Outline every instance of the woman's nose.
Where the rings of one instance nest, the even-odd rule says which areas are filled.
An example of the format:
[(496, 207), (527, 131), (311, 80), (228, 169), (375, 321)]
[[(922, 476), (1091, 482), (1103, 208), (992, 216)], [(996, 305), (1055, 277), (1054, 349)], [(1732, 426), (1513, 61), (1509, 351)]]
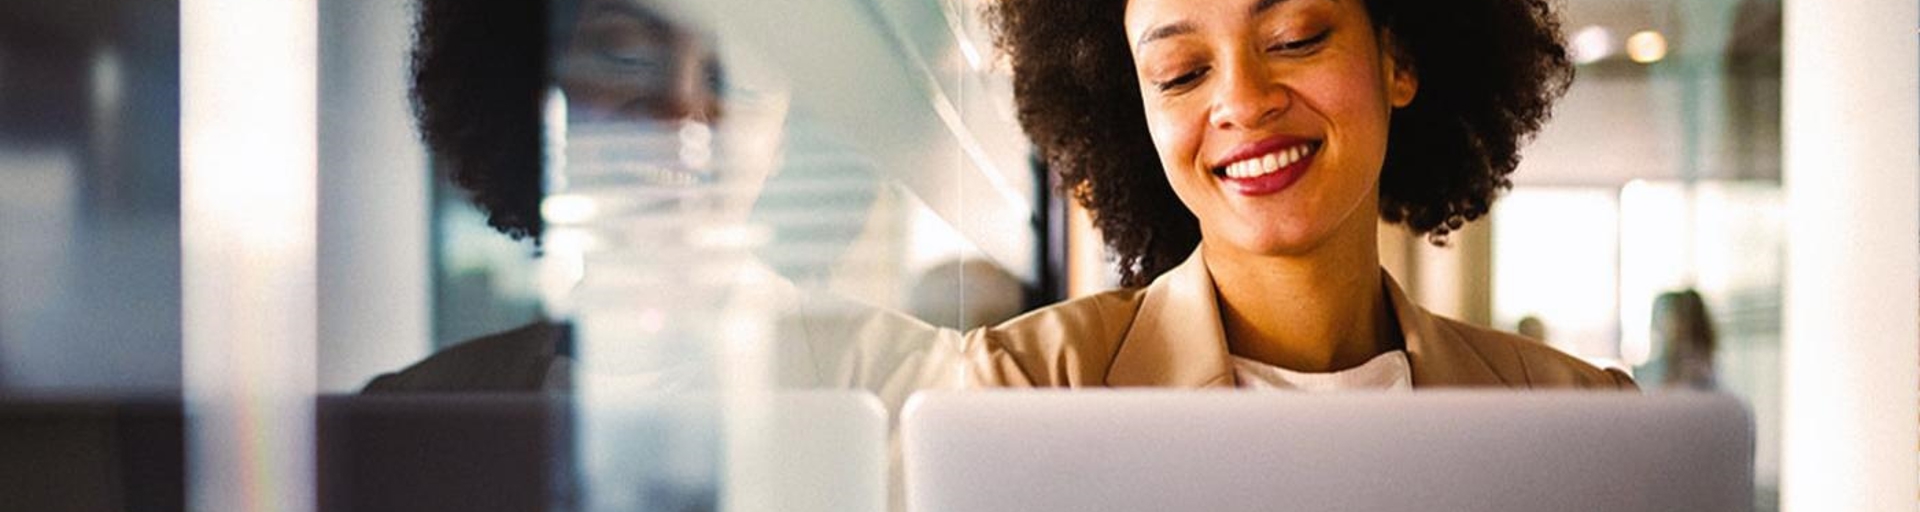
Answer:
[(1225, 130), (1254, 128), (1272, 122), (1292, 104), (1291, 92), (1272, 78), (1271, 74), (1259, 59), (1247, 55), (1223, 62), (1218, 69), (1220, 79), (1214, 92), (1212, 107), (1209, 120), (1214, 128)]

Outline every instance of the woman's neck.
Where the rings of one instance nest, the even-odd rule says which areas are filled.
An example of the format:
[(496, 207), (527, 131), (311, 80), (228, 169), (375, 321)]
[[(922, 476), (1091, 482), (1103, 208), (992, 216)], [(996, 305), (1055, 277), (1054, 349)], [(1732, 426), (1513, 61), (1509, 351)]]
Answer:
[(1339, 371), (1356, 367), (1382, 353), (1399, 348), (1401, 337), (1384, 293), (1374, 229), (1364, 229), (1364, 235), (1350, 231), (1303, 256), (1267, 256), (1238, 251), (1230, 247), (1205, 246), (1202, 252), (1218, 293), (1223, 330), (1232, 354), (1291, 370), (1309, 372)]

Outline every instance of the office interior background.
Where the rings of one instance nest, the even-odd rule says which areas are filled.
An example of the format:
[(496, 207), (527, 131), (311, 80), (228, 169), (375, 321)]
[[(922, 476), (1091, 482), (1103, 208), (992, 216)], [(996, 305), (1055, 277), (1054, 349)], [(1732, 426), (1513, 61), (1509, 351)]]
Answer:
[[(0, 4), (0, 395), (221, 396), (221, 389), (266, 381), (274, 394), (345, 394), (453, 344), (565, 314), (558, 305), (594, 282), (589, 253), (640, 249), (619, 235), (613, 204), (548, 199), (544, 243), (504, 236), (441, 174), (421, 142), (408, 96), (415, 7), (407, 0), (298, 3), (294, 7), (197, 0), (27, 0)], [(1440, 314), (1529, 336), (1598, 365), (1628, 369), (1647, 393), (1706, 388), (1741, 396), (1755, 414), (1758, 510), (1840, 510), (1824, 504), (1904, 493), (1906, 510), (1920, 503), (1920, 310), (1920, 167), (1915, 4), (1768, 0), (1563, 0), (1559, 5), (1578, 76), (1490, 215), (1436, 245), (1392, 225), (1380, 230), (1384, 267), (1422, 304)], [(985, 0), (651, 0), (708, 42), (727, 73), (732, 129), (714, 129), (723, 158), (766, 175), (746, 215), (757, 228), (747, 258), (793, 286), (961, 330), (997, 323), (1039, 306), (1116, 286), (1116, 274), (1084, 212), (1052, 187), (1015, 121), (1008, 71), (979, 12)], [(1703, 360), (1656, 330), (1663, 294), (1696, 291), (1718, 340), (1704, 356), (1706, 374), (1674, 368)], [(561, 153), (579, 170), (598, 147), (583, 134)], [(239, 369), (207, 365), (209, 353), (243, 353), (258, 365)], [(591, 179), (578, 178), (565, 199), (603, 198)], [(264, 311), (239, 325), (208, 325), (250, 306)], [(776, 140), (772, 148), (740, 149), (746, 139)], [(222, 123), (263, 120), (250, 134)], [(689, 147), (689, 133), (654, 134)]]

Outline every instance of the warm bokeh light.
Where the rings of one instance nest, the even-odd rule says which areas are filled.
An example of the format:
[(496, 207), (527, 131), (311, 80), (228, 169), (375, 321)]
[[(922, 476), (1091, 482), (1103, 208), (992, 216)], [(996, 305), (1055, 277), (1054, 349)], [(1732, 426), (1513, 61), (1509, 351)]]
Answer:
[(1615, 51), (1615, 43), (1613, 34), (1602, 26), (1590, 25), (1573, 32), (1568, 41), (1570, 53), (1575, 63), (1582, 65), (1589, 64), (1603, 60), (1613, 55)]
[(1649, 64), (1660, 61), (1666, 57), (1668, 50), (1668, 42), (1660, 32), (1650, 30), (1638, 32), (1630, 36), (1626, 42), (1626, 50), (1630, 59), (1638, 63)]

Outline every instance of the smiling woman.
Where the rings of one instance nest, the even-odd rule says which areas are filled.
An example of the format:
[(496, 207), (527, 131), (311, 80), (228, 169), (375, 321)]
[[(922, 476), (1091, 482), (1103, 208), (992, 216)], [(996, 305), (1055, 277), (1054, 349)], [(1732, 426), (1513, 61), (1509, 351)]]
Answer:
[(1489, 385), (1520, 387), (1633, 387), (1630, 379), (1516, 337), (1430, 315), (1407, 299), (1380, 267), (1376, 237), (1379, 221), (1397, 222), (1442, 244), (1449, 233), (1484, 214), (1519, 162), (1518, 148), (1540, 125), (1573, 76), (1555, 15), (1543, 0), (1402, 1), (1398, 0), (1111, 0), (1107, 1), (1001, 0), (988, 13), (1012, 62), (1021, 124), (1073, 197), (1087, 208), (1120, 263), (1125, 289), (1055, 306), (993, 329), (972, 333), (970, 347), (993, 355), (975, 372), (985, 383), (1051, 385), (1269, 386), (1325, 389)]
[[(1380, 171), (1380, 217), (1438, 237), (1484, 214), (1496, 192), (1510, 185), (1506, 176), (1518, 165), (1518, 144), (1546, 120), (1551, 103), (1567, 88), (1573, 72), (1560, 37), (1558, 22), (1544, 1), (1508, 0), (1453, 2), (1374, 0), (1287, 0), (1225, 3), (1228, 14), (1247, 16), (1250, 7), (1265, 5), (1272, 22), (1293, 25), (1246, 28), (1279, 32), (1245, 34), (1244, 45), (1271, 44), (1275, 61), (1325, 45), (1334, 34), (1300, 33), (1331, 23), (1330, 12), (1356, 12), (1370, 25), (1347, 31), (1392, 38), (1381, 50), (1413, 71), (1419, 85), (1416, 100), (1392, 111), (1390, 144)], [(1136, 70), (1134, 48), (1141, 38), (1128, 39), (1128, 12), (1170, 2), (1004, 0), (988, 12), (999, 31), (999, 45), (1012, 57), (1022, 125), (1072, 193), (1095, 212), (1096, 224), (1120, 258), (1126, 285), (1140, 286), (1182, 261), (1200, 240), (1199, 225), (1166, 184), (1143, 106), (1160, 95), (1145, 59)]]

